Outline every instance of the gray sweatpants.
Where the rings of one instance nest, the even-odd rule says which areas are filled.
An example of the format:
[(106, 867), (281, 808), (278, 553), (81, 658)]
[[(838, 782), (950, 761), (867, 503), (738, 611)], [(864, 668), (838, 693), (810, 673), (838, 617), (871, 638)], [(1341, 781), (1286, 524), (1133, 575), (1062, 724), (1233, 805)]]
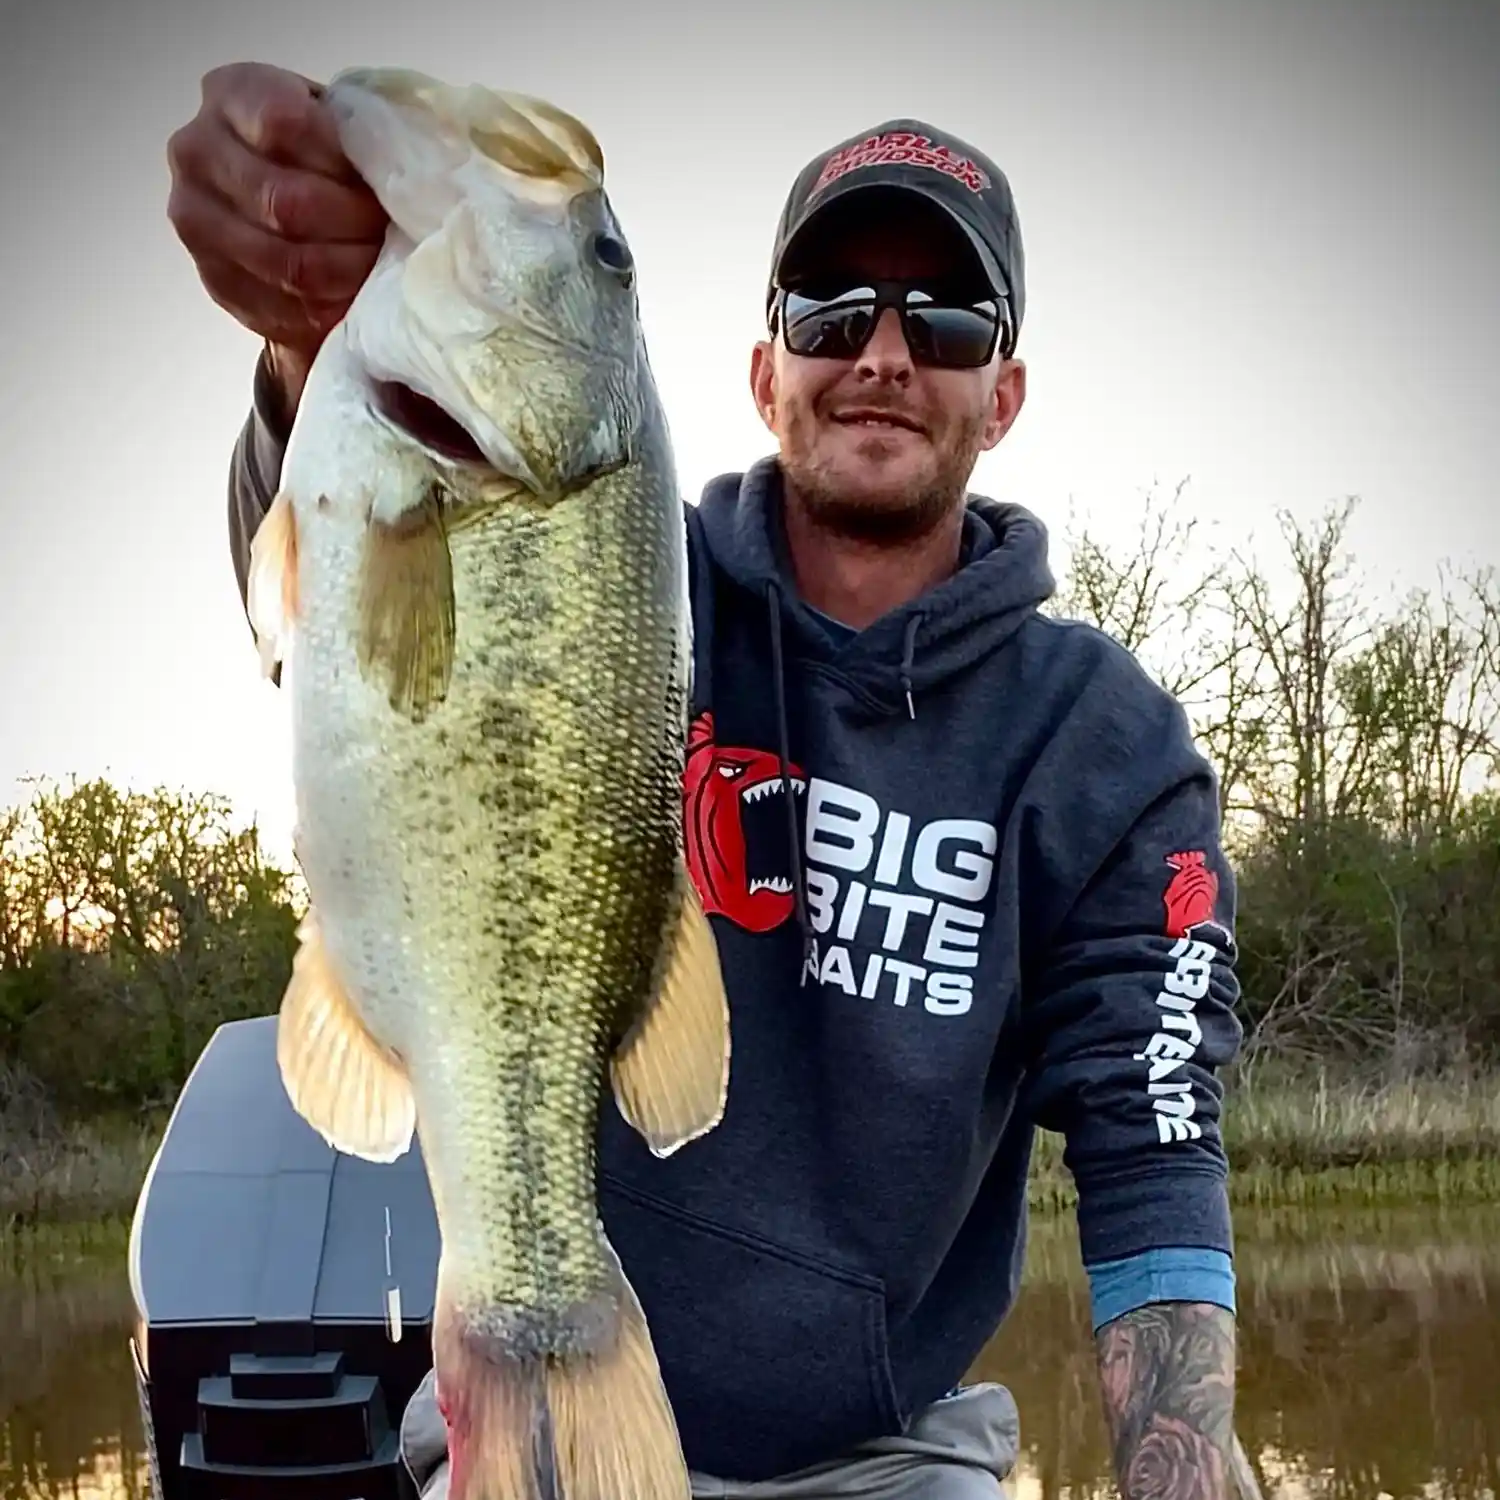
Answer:
[[(691, 1477), (694, 1500), (880, 1500), (998, 1500), (1018, 1458), (1019, 1424), (1016, 1402), (1004, 1385), (983, 1383), (969, 1386), (933, 1404), (915, 1418), (904, 1435), (862, 1443), (843, 1457), (765, 1482), (726, 1481), (694, 1472)], [(402, 1456), (424, 1500), (448, 1500), (446, 1430), (435, 1400), (433, 1375), (430, 1371), (403, 1414), (400, 1437)]]

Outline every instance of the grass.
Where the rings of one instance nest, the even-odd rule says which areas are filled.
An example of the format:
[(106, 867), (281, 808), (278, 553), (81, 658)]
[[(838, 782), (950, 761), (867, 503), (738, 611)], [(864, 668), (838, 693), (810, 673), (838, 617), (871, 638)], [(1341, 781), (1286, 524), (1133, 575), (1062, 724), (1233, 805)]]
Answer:
[(88, 1220), (0, 1223), (0, 1279), (23, 1277), (36, 1286), (68, 1285), (81, 1270), (106, 1262), (119, 1265), (128, 1251), (129, 1220), (119, 1213)]
[(0, 1243), (36, 1225), (65, 1227), (103, 1224), (130, 1216), (165, 1123), (107, 1119), (93, 1122), (67, 1124), (38, 1137), (0, 1141)]
[[(1224, 1124), (1233, 1203), (1259, 1209), (1396, 1204), (1460, 1205), (1500, 1200), (1500, 1074), (1368, 1082), (1317, 1072), (1263, 1073), (1228, 1081)], [(41, 1227), (100, 1225), (129, 1218), (165, 1119), (151, 1122), (105, 1121), (62, 1127), (44, 1141), (0, 1143), (0, 1254), (7, 1240)], [(1042, 1134), (1034, 1156), (1030, 1188), (1031, 1207), (1039, 1214), (1067, 1211), (1076, 1200), (1058, 1136)]]
[[(1429, 1203), (1440, 1205), (1482, 1203), (1500, 1198), (1500, 1074), (1366, 1080), (1337, 1076), (1325, 1069), (1260, 1073), (1227, 1081), (1223, 1126), (1233, 1203), (1258, 1208)], [(1046, 1133), (1039, 1138), (1032, 1169), (1031, 1203), (1038, 1213), (1068, 1209), (1076, 1201), (1059, 1137)]]

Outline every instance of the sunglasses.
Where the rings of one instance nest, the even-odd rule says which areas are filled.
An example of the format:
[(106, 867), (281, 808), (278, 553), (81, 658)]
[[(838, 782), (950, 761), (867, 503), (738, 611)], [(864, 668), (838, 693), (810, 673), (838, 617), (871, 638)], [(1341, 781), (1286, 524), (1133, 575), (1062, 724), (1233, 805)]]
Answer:
[(885, 308), (894, 308), (915, 363), (951, 369), (983, 367), (992, 358), (1004, 328), (1007, 353), (1011, 345), (1011, 330), (1003, 299), (991, 295), (976, 299), (909, 281), (872, 281), (841, 288), (810, 285), (777, 289), (770, 322), (773, 338), (780, 323), (786, 348), (798, 356), (844, 360), (855, 359), (867, 345)]

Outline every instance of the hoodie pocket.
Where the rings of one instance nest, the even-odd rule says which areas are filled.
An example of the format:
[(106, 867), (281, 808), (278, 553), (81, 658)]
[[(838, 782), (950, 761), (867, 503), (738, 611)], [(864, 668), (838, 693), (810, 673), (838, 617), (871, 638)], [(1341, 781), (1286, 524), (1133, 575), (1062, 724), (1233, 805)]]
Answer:
[(899, 1431), (902, 1423), (889, 1360), (884, 1289), (880, 1280), (818, 1261), (741, 1230), (726, 1227), (606, 1175), (600, 1179), (601, 1217), (644, 1308), (689, 1465), (703, 1474), (742, 1480), (768, 1479), (837, 1454), (863, 1439)]

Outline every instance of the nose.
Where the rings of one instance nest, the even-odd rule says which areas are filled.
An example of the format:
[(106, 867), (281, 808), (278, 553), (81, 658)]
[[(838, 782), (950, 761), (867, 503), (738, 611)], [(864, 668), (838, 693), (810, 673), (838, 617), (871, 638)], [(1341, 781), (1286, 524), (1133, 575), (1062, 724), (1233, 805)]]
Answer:
[(887, 307), (882, 310), (874, 332), (856, 361), (856, 374), (861, 380), (906, 383), (911, 379), (914, 367), (909, 348), (901, 328), (899, 316), (895, 309)]

